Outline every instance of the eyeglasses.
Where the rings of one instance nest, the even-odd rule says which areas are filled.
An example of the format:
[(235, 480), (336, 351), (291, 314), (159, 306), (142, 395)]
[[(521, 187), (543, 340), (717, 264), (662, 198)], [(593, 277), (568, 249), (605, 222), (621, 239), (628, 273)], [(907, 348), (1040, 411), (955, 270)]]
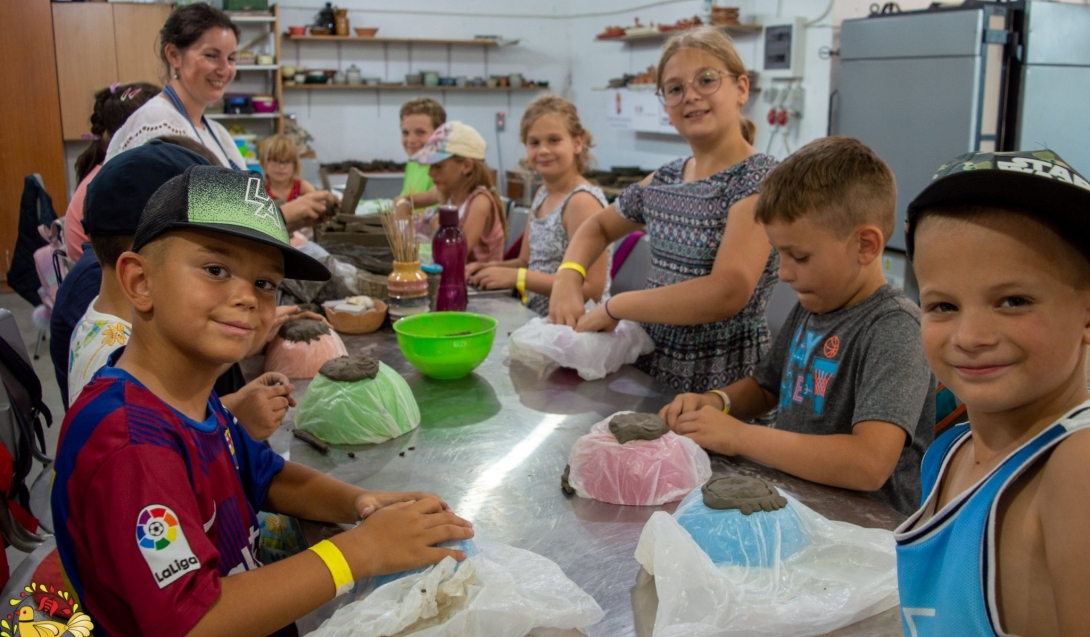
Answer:
[(735, 76), (730, 71), (711, 69), (703, 69), (696, 74), (691, 82), (668, 81), (655, 93), (663, 105), (670, 107), (676, 106), (684, 100), (686, 85), (691, 85), (698, 94), (704, 96), (712, 95), (720, 88), (723, 75)]

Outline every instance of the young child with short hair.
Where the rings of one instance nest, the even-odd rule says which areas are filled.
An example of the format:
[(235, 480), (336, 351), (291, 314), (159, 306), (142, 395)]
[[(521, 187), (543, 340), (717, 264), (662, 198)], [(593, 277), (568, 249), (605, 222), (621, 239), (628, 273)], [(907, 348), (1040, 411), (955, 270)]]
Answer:
[[(799, 300), (776, 338), (771, 353), (758, 364), (754, 375), (705, 394), (682, 394), (660, 412), (671, 428), (711, 451), (730, 456), (741, 455), (813, 482), (865, 492), (904, 514), (914, 510), (920, 494), (919, 461), (934, 437), (935, 385), (920, 343), (920, 309), (901, 292), (886, 283), (881, 266), (883, 250), (895, 224), (896, 188), (893, 174), (882, 159), (859, 141), (844, 137), (828, 137), (809, 143), (781, 163), (765, 178), (755, 214), (781, 258), (779, 277), (797, 292)], [(743, 423), (779, 407), (774, 426)]]
[[(284, 277), (323, 281), (331, 276), (323, 265), (289, 246), (285, 221), (256, 174), (197, 165), (164, 184), (149, 201), (134, 238), (133, 251), (122, 254), (116, 267), (120, 287), (134, 309), (132, 334), (127, 346), (91, 382), (65, 418), (57, 455), (51, 501), (59, 551), (66, 578), (102, 633), (117, 635), (269, 635), (349, 589), (356, 579), (424, 566), (450, 556), (461, 560), (465, 553), (435, 547), (441, 542), (472, 537), (471, 525), (453, 514), (437, 497), (422, 493), (369, 492), (277, 456), (267, 446), (251, 439), (211, 389), (221, 369), (240, 360), (264, 338), (275, 318), (275, 292)], [(364, 522), (297, 555), (263, 567), (257, 559), (257, 509), (335, 523)]]
[(922, 461), (923, 506), (897, 530), (898, 580), (906, 636), (1084, 635), (1090, 623), (1085, 584), (1090, 577), (1090, 552), (1085, 536), (1090, 524), (1090, 467), (1090, 405), (1084, 368), (1090, 329), (1090, 183), (1052, 151), (968, 153), (943, 164), (931, 182), (907, 208), (907, 247), (921, 290), (923, 348), (935, 375), (967, 405), (969, 421), (939, 436)]
[[(493, 172), (485, 163), (487, 145), (483, 137), (473, 128), (459, 121), (451, 121), (437, 128), (422, 149), (413, 156), (413, 160), (429, 167), (429, 174), (435, 185), (439, 202), (459, 208), (459, 226), (467, 240), (467, 262), (488, 262), (502, 260), (507, 230), (507, 218), (495, 188)], [(399, 198), (398, 203), (408, 202), (410, 206), (417, 202)]]
[[(609, 204), (600, 188), (589, 183), (582, 175), (589, 169), (592, 135), (582, 126), (575, 105), (560, 96), (544, 95), (529, 103), (520, 124), (520, 137), (527, 150), (527, 163), (545, 182), (535, 195), (519, 253), (517, 258), (498, 262), (478, 262), (467, 265), (466, 271), (470, 283), (486, 289), (516, 289), (528, 308), (543, 316), (548, 316), (549, 300), (555, 275), (571, 237), (584, 221)], [(601, 255), (588, 270), (583, 289), (584, 298), (599, 301), (608, 290), (609, 253)]]
[(276, 200), (286, 202), (294, 201), (298, 197), (317, 191), (315, 187), (307, 181), (301, 178), (302, 167), (297, 146), (289, 137), (278, 133), (267, 138), (259, 144), (259, 161), (264, 174), (266, 191)]
[[(640, 322), (656, 345), (654, 352), (637, 360), (637, 366), (676, 391), (705, 391), (746, 377), (767, 351), (770, 339), (765, 310), (774, 286), (779, 259), (751, 214), (764, 177), (776, 161), (752, 147), (756, 126), (742, 112), (751, 92), (744, 63), (728, 37), (714, 27), (699, 27), (671, 36), (663, 48), (657, 70), (657, 93), (670, 122), (689, 145), (693, 156), (672, 161), (623, 192), (613, 204), (591, 217), (574, 233), (553, 282), (549, 314), (554, 324), (570, 326), (581, 332), (610, 330), (622, 319)], [(616, 241), (636, 230), (646, 230), (651, 250), (651, 264), (645, 289), (615, 295), (587, 314), (583, 287), (587, 270)]]
[(434, 185), (428, 173), (429, 167), (418, 163), (411, 158), (423, 148), (435, 130), (446, 123), (447, 115), (442, 105), (431, 97), (417, 97), (404, 103), (400, 110), (400, 119), (401, 141), (406, 154), (409, 158), (407, 162), (401, 195), (408, 198), (432, 191)]

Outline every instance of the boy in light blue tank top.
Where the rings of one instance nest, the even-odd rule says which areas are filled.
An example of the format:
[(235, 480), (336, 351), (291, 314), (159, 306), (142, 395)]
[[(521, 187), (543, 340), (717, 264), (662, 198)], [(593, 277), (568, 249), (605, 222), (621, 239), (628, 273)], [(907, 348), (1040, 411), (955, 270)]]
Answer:
[(898, 574), (905, 636), (1084, 635), (1090, 631), (1090, 598), (1085, 589), (1090, 577), (1090, 496), (1090, 401), (1083, 364), (1090, 339), (1090, 183), (1050, 150), (1003, 153), (969, 153), (946, 163), (908, 208), (907, 245), (920, 286), (924, 351), (936, 376), (966, 404), (970, 423), (952, 428), (936, 440), (923, 459), (922, 507), (897, 530)]

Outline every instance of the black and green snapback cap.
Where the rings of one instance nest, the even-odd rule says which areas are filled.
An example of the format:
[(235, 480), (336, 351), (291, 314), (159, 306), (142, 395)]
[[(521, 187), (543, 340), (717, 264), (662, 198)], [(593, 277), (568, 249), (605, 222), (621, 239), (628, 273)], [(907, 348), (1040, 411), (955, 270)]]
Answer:
[(134, 239), (133, 251), (138, 251), (154, 239), (171, 230), (206, 230), (247, 239), (277, 248), (283, 253), (286, 278), (302, 280), (325, 281), (331, 279), (331, 273), (323, 264), (291, 246), (284, 216), (264, 189), (264, 179), (257, 173), (210, 166), (192, 166), (160, 187), (152, 196), (141, 215)]
[(922, 210), (943, 205), (991, 205), (1025, 211), (1053, 228), (1090, 258), (1090, 182), (1052, 151), (1045, 149), (1033, 151), (967, 153), (944, 163), (934, 175), (930, 184), (908, 205), (906, 219), (906, 252), (911, 259), (914, 251), (914, 232)]

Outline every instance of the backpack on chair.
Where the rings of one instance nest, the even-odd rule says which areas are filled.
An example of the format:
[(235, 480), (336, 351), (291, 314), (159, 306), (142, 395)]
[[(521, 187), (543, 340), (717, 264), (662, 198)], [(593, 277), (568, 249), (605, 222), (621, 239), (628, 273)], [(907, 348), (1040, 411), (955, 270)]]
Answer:
[(25, 482), (35, 460), (47, 465), (52, 460), (46, 455), (43, 422), (49, 427), (52, 423), (52, 415), (42, 399), (42, 387), (31, 363), (14, 317), (7, 309), (0, 309), (0, 405), (0, 494), (0, 530), (6, 543), (24, 552), (30, 552), (45, 539), (36, 534), (37, 522), (29, 512), (29, 491)]

